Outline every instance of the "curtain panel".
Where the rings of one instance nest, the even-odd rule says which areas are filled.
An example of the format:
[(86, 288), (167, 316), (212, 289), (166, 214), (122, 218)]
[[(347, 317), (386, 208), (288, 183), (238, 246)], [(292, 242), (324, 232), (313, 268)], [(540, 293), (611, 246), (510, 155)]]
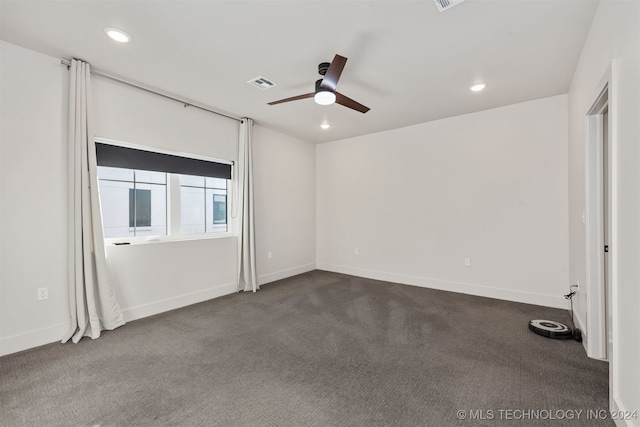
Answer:
[(69, 106), (68, 185), (69, 212), (68, 217), (68, 248), (69, 300), (71, 323), (70, 331), (61, 339), (63, 343), (71, 340), (76, 344), (84, 335), (94, 339), (99, 337), (102, 329), (112, 330), (124, 324), (124, 319), (112, 289), (107, 268), (98, 189), (95, 142), (91, 129), (91, 114), (90, 65), (85, 62), (73, 59), (70, 66)]
[(243, 118), (240, 125), (239, 150), (236, 180), (237, 190), (237, 196), (235, 201), (237, 208), (237, 215), (239, 219), (238, 254), (238, 290), (255, 292), (259, 289), (256, 272), (255, 235), (253, 180), (252, 147), (253, 119)]

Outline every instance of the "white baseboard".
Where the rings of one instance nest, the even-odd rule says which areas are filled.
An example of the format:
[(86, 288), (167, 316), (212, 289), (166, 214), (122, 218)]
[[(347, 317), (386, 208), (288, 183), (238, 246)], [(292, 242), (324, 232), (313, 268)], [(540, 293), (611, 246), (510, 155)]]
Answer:
[(283, 279), (308, 272), (316, 269), (315, 263), (311, 263), (271, 273), (259, 276), (258, 279), (258, 284), (261, 285)]
[(614, 418), (615, 425), (618, 427), (640, 427), (640, 416), (638, 409), (631, 408), (631, 410), (621, 405), (619, 401), (615, 397), (610, 400), (611, 404), (610, 413), (616, 415)]
[(490, 287), (475, 284), (456, 282), (430, 278), (392, 273), (371, 270), (352, 267), (335, 265), (322, 263), (317, 263), (316, 269), (352, 275), (366, 278), (447, 291), (511, 301), (530, 304), (564, 309), (568, 309), (568, 302), (561, 296), (547, 295), (506, 289)]
[[(147, 317), (230, 294), (237, 292), (237, 283), (231, 283), (191, 293), (132, 307), (122, 309), (123, 317), (127, 322)], [(7, 337), (0, 339), (0, 356), (6, 355), (59, 341), (68, 331), (71, 324), (68, 323)], [(316, 264), (312, 263), (260, 276), (258, 279), (259, 285), (301, 274), (315, 269)]]
[(21, 334), (11, 336), (0, 339), (0, 356), (2, 356), (10, 354), (62, 340), (63, 336), (69, 331), (70, 323), (66, 323), (50, 327)]
[[(259, 276), (258, 281), (260, 285), (290, 277), (317, 269), (379, 280), (480, 296), (525, 303), (567, 309), (567, 302), (561, 297), (495, 288), (478, 285), (376, 271), (328, 264), (317, 264), (311, 263)], [(231, 283), (200, 291), (124, 309), (122, 310), (125, 321), (131, 321), (234, 293), (237, 291), (237, 283)], [(0, 355), (5, 355), (54, 342), (60, 340), (68, 330), (69, 323), (0, 339)], [(581, 319), (578, 319), (578, 323), (583, 331)]]
[[(237, 283), (231, 283), (188, 294), (162, 300), (156, 301), (146, 304), (128, 308), (122, 309), (123, 316), (126, 322), (150, 316), (219, 297), (237, 292)], [(6, 355), (48, 344), (61, 340), (69, 330), (71, 324), (67, 323), (0, 339), (0, 356)]]
[(158, 314), (190, 305), (227, 295), (237, 292), (238, 288), (237, 283), (231, 283), (187, 294), (182, 295), (128, 308), (122, 309), (123, 316), (127, 322)]

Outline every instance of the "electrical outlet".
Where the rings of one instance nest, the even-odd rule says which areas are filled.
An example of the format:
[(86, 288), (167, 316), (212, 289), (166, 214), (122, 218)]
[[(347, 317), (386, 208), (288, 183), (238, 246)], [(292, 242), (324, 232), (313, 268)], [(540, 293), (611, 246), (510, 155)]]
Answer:
[(359, 248), (355, 248), (354, 253), (357, 257), (360, 253)]
[(48, 288), (44, 287), (46, 288), (38, 288), (37, 291), (37, 299), (38, 301), (47, 300), (48, 298)]
[(471, 265), (471, 260), (470, 258), (466, 258), (465, 257), (464, 262), (465, 267), (470, 267)]
[(272, 253), (270, 250), (267, 254), (267, 258), (270, 259), (272, 259)]

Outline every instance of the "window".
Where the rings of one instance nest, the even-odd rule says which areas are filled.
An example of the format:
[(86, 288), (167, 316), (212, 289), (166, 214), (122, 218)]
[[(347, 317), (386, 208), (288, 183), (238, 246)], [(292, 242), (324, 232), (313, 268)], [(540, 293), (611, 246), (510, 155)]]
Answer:
[(105, 238), (117, 238), (147, 236), (172, 236), (211, 233), (223, 233), (228, 231), (227, 204), (228, 186), (231, 176), (231, 165), (208, 160), (194, 159), (97, 142), (96, 149), (98, 164), (98, 178)]
[(105, 238), (119, 237), (152, 236), (167, 235), (167, 173), (98, 166), (98, 174), (104, 232)]
[(191, 233), (222, 232), (227, 231), (227, 180), (219, 178), (215, 178), (186, 175), (180, 175), (181, 199), (181, 225), (182, 233), (187, 234)]

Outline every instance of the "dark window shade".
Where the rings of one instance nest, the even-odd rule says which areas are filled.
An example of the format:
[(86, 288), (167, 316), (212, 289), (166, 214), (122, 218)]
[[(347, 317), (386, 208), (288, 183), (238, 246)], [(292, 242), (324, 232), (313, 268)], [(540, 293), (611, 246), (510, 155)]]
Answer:
[(231, 179), (231, 165), (227, 164), (166, 154), (118, 146), (100, 143), (96, 143), (97, 166), (102, 166), (153, 171), (192, 175), (227, 179)]

